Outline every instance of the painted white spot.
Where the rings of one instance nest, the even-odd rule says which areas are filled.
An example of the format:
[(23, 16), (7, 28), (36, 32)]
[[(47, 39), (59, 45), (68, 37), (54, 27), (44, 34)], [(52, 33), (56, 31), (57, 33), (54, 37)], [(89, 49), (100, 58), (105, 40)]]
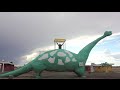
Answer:
[(79, 62), (79, 66), (84, 66), (84, 63), (83, 62)]
[(50, 57), (48, 60), (50, 63), (54, 63), (55, 59), (55, 57), (53, 58)]
[(37, 60), (40, 60), (47, 59), (48, 57), (48, 53), (45, 54), (41, 57)]
[(64, 64), (61, 59), (58, 59), (58, 64), (60, 65), (64, 65)]
[(74, 62), (78, 61), (74, 58), (71, 60)]
[(67, 52), (69, 56), (72, 57), (74, 55), (68, 51), (65, 50), (66, 54)]
[(66, 56), (66, 54), (62, 52), (58, 52), (57, 55), (62, 57)]
[(52, 56), (58, 51), (56, 50), (51, 52), (50, 53), (51, 57)]
[(66, 63), (70, 62), (70, 58), (68, 57), (66, 57), (65, 63)]

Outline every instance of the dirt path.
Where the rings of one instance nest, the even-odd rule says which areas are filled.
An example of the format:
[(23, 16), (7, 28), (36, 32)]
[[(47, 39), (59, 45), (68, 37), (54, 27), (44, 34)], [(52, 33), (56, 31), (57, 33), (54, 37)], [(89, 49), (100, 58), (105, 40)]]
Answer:
[[(74, 72), (53, 72), (43, 71), (41, 75), (42, 77), (42, 79), (120, 79), (120, 68), (113, 68), (113, 72), (105, 73), (100, 72), (90, 73), (86, 73), (85, 76), (87, 77), (82, 78), (78, 77)], [(35, 79), (35, 74), (32, 70), (31, 72), (23, 74), (17, 77), (13, 78), (14, 79)], [(7, 79), (9, 78), (5, 78), (3, 79)], [(1, 77), (0, 79), (2, 79)]]
[[(113, 72), (107, 73), (89, 73), (91, 74), (87, 73), (84, 75), (87, 77), (82, 78), (78, 77), (74, 72), (49, 72), (45, 71), (41, 74), (43, 80), (44, 79), (120, 79), (120, 73)], [(17, 77), (13, 78), (14, 79), (35, 79), (35, 73), (33, 72), (28, 72), (30, 73), (23, 74)], [(8, 78), (3, 78), (6, 79)]]

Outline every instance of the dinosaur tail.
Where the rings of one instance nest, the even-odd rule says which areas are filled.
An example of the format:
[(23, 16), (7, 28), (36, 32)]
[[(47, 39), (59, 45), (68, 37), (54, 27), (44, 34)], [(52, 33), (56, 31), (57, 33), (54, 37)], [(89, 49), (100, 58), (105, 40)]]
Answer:
[(24, 66), (13, 71), (8, 72), (1, 74), (0, 73), (0, 78), (3, 77), (7, 77), (11, 76), (15, 77), (27, 72), (31, 71), (32, 67), (31, 64), (28, 64), (24, 65)]

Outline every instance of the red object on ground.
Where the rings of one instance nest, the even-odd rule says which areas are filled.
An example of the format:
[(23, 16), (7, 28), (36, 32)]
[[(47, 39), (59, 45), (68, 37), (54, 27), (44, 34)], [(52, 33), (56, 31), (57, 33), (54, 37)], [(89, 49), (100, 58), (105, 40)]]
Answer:
[(85, 70), (90, 73), (91, 71), (91, 66), (85, 66)]

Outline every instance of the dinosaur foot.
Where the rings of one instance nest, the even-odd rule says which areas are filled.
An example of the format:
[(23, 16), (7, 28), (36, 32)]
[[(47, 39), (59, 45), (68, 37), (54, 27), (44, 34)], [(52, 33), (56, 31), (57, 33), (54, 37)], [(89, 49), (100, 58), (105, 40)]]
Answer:
[(34, 78), (38, 79), (42, 79), (41, 76), (37, 76)]
[(15, 77), (13, 75), (9, 75), (8, 79), (13, 79)]
[(86, 76), (81, 76), (82, 78), (86, 78)]
[(85, 79), (87, 77), (84, 75), (82, 76), (78, 76), (80, 80), (81, 79)]

